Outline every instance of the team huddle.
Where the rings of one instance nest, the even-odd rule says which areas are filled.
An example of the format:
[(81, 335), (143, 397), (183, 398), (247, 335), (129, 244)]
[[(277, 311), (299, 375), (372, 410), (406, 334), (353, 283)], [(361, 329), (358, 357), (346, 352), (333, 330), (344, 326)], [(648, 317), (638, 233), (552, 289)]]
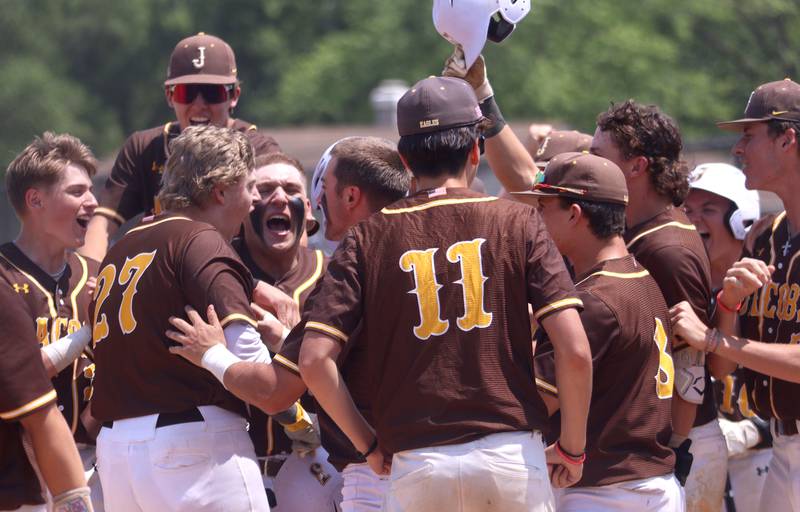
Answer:
[[(0, 510), (145, 512), (156, 511), (714, 511), (800, 510), (800, 351), (800, 270), (795, 269), (800, 189), (800, 85), (787, 78), (755, 88), (740, 119), (718, 124), (741, 135), (732, 152), (738, 164), (707, 163), (690, 170), (682, 159), (683, 144), (677, 123), (656, 106), (624, 101), (599, 114), (594, 135), (535, 125), (524, 144), (504, 121), (482, 57), (446, 14), (452, 3), (436, 1), (433, 21), (456, 45), (441, 74), (417, 81), (397, 103), (398, 142), (358, 135), (335, 141), (321, 157), (308, 186), (304, 166), (254, 125), (230, 116), (241, 95), (234, 51), (220, 38), (202, 33), (179, 41), (171, 55), (164, 90), (175, 120), (128, 137), (97, 200), (91, 188), (97, 164), (91, 150), (73, 135), (44, 133), (15, 157), (5, 173), (8, 198), (21, 222), (19, 237), (0, 246), (0, 454)], [(484, 40), (505, 38), (527, 11), (519, 6), (481, 28)], [(482, 193), (475, 177), (483, 156), (504, 190), (496, 197)], [(758, 190), (775, 192), (787, 210), (761, 217)]]

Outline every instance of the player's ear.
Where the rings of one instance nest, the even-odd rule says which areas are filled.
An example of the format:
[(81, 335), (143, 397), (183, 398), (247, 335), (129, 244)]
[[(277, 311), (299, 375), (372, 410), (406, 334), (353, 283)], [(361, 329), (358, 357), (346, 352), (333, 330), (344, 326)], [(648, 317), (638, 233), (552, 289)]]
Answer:
[(241, 89), (239, 85), (237, 84), (234, 88), (230, 105), (231, 110), (232, 109), (236, 107), (241, 93)]
[(225, 191), (226, 187), (225, 187), (220, 184), (215, 184), (212, 189), (210, 195), (210, 199), (215, 203), (221, 205), (225, 203)]
[(170, 86), (165, 86), (165, 99), (167, 103), (170, 108), (173, 108), (173, 104), (172, 97), (170, 89)]
[(578, 204), (570, 204), (570, 217), (569, 221), (571, 225), (576, 225), (582, 217), (582, 210)]
[(344, 196), (345, 204), (349, 209), (353, 209), (358, 206), (364, 196), (360, 188), (355, 186), (347, 186), (344, 190)]
[(469, 154), (470, 162), (473, 165), (478, 166), (480, 162), (480, 145), (478, 139), (476, 139), (471, 150)]
[(631, 159), (632, 165), (631, 169), (629, 174), (632, 178), (641, 176), (646, 174), (649, 167), (649, 160), (644, 156), (636, 156)]
[(25, 204), (28, 211), (41, 208), (43, 205), (43, 195), (41, 190), (37, 188), (29, 188), (25, 193)]

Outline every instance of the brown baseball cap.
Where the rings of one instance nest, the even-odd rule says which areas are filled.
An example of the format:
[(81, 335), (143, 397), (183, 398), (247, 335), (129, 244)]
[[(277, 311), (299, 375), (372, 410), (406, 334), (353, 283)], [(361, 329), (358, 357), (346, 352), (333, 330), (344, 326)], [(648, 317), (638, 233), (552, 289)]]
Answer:
[(752, 92), (748, 101), (743, 118), (731, 121), (717, 123), (718, 127), (727, 130), (741, 130), (743, 124), (757, 122), (764, 122), (772, 120), (795, 121), (800, 121), (800, 85), (788, 78), (784, 80), (766, 83), (761, 85)]
[(217, 37), (200, 32), (196, 35), (188, 37), (180, 41), (172, 52), (167, 72), (166, 86), (191, 83), (200, 84), (232, 84), (237, 82), (237, 69), (233, 50), (226, 42)]
[(471, 86), (465, 80), (449, 77), (430, 77), (418, 82), (402, 96), (397, 105), (397, 118), (399, 135), (403, 136), (435, 132), (458, 127), (473, 125), (481, 121), (483, 117), (475, 94)]
[(571, 197), (588, 201), (628, 205), (628, 191), (624, 175), (618, 166), (607, 159), (588, 153), (569, 152), (557, 155), (550, 160), (543, 174), (543, 181), (535, 184), (532, 191), (512, 193), (520, 195)]
[(545, 138), (534, 156), (535, 163), (540, 169), (544, 169), (549, 161), (556, 155), (569, 152), (587, 152), (590, 150), (593, 136), (578, 131), (554, 130)]

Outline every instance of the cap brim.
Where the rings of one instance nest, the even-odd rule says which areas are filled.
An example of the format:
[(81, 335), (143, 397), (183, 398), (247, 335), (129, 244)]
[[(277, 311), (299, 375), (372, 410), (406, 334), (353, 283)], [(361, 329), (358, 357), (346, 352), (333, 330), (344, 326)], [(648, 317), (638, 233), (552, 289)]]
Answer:
[(205, 74), (192, 74), (188, 75), (185, 75), (164, 81), (164, 85), (167, 86), (182, 84), (209, 84), (222, 85), (235, 84), (238, 79), (234, 76), (228, 76)]
[(716, 123), (719, 128), (723, 130), (734, 131), (741, 131), (746, 124), (766, 122), (772, 118), (766, 117), (764, 118), (745, 118), (731, 121), (721, 122)]
[(528, 191), (524, 191), (510, 192), (510, 194), (515, 195), (533, 196), (542, 197), (555, 197), (563, 195), (557, 192), (547, 192), (540, 190), (532, 190)]

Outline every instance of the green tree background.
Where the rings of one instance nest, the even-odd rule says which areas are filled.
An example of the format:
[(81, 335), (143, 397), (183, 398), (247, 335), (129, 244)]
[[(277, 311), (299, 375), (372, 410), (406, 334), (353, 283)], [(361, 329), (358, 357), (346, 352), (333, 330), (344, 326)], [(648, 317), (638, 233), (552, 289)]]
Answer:
[[(422, 77), (439, 72), (451, 48), (436, 32), (431, 21), (430, 0), (225, 0), (0, 0), (0, 29), (5, 44), (0, 45), (0, 161), (3, 169), (17, 151), (44, 130), (74, 133), (92, 145), (100, 156), (114, 153), (129, 132), (163, 122), (172, 116), (163, 99), (162, 86), (169, 54), (179, 38), (201, 31), (221, 36), (235, 48), (244, 94), (237, 114), (262, 126), (369, 122), (371, 115), (368, 94), (382, 79), (399, 78), (411, 83)], [(536, 0), (532, 11), (507, 43), (487, 46), (485, 52), (491, 78), (503, 110), (508, 118), (556, 120), (591, 132), (596, 114), (614, 101), (630, 98), (658, 104), (677, 119), (690, 138), (714, 133), (714, 121), (738, 115), (755, 84), (798, 75), (800, 40), (800, 0), (625, 0)]]

